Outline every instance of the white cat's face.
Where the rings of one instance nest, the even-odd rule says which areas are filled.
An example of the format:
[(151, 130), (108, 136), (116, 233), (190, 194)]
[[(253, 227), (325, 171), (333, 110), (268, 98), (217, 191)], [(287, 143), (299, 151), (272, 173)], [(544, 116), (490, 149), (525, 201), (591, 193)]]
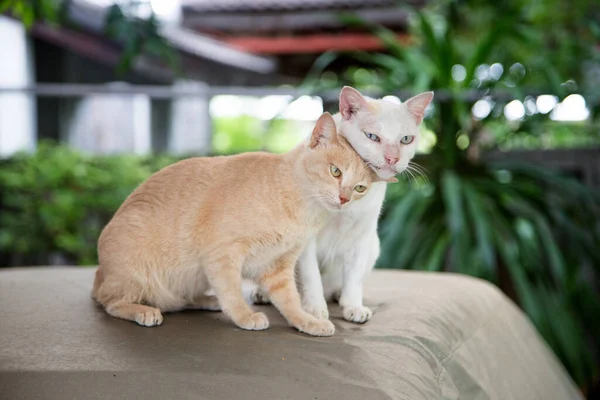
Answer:
[(340, 106), (341, 124), (338, 129), (346, 138), (356, 151), (382, 179), (388, 179), (404, 171), (415, 154), (420, 135), (418, 127), (422, 121), (425, 109), (433, 99), (433, 92), (426, 92), (415, 96), (403, 103), (397, 104), (381, 100), (366, 99), (356, 90), (350, 87), (343, 87), (340, 96)]

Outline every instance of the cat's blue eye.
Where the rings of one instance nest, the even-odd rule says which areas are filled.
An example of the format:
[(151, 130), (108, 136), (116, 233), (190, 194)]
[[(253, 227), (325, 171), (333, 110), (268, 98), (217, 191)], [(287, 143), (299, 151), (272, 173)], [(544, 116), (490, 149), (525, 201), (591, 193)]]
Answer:
[(376, 135), (371, 133), (365, 132), (364, 131), (365, 136), (369, 139), (376, 142), (380, 142), (380, 138)]

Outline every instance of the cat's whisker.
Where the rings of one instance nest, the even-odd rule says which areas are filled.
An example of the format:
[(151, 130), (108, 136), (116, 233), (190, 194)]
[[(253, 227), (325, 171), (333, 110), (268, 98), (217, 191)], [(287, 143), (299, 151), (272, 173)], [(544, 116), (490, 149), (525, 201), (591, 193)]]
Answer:
[(411, 166), (411, 170), (412, 169), (419, 172), (421, 175), (425, 176), (427, 175), (427, 171), (423, 170), (420, 166)]
[(411, 170), (407, 168), (406, 171), (410, 176), (415, 184), (417, 183), (417, 179), (415, 175)]
[(401, 172), (401, 175), (406, 178), (406, 179), (410, 184), (410, 179), (411, 177), (410, 172), (406, 169)]
[(420, 180), (417, 178), (420, 178), (424, 180), (425, 182), (429, 182), (428, 181), (427, 177), (423, 175), (416, 171), (412, 170), (411, 169), (411, 173), (414, 177), (415, 184), (416, 183)]
[(314, 195), (310, 195), (302, 196), (301, 198), (302, 200), (313, 199), (322, 199), (323, 197), (322, 195), (318, 194), (312, 194)]
[(411, 166), (414, 168), (418, 169), (423, 172), (429, 172), (428, 169), (423, 166), (416, 163), (417, 162), (410, 161), (409, 164)]
[(422, 167), (414, 163), (409, 163), (406, 170), (412, 172), (410, 173), (419, 177), (424, 180), (426, 184), (430, 184), (430, 182), (426, 174), (423, 170)]
[(425, 175), (422, 171), (412, 168), (409, 169), (419, 177), (428, 183), (429, 181), (429, 180), (426, 174)]
[(412, 172), (415, 176), (415, 182), (419, 181), (419, 179), (426, 181), (428, 181), (427, 177), (419, 171), (417, 170), (411, 169)]
[(420, 165), (413, 162), (409, 162), (409, 167), (414, 170), (418, 171), (423, 177), (426, 177), (429, 171), (424, 167)]

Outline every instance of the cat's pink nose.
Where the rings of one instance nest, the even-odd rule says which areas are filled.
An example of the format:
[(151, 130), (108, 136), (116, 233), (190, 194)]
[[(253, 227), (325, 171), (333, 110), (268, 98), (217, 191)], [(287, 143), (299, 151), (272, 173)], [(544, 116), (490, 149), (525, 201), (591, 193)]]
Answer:
[(349, 200), (349, 199), (341, 195), (339, 196), (340, 202), (341, 206), (342, 205), (350, 201)]
[(394, 165), (398, 162), (399, 158), (397, 157), (384, 156), (388, 164), (390, 165)]

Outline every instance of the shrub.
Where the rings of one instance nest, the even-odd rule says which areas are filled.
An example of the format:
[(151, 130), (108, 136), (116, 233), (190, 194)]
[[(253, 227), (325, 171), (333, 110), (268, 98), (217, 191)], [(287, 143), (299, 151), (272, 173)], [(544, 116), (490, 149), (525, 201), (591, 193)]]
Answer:
[(101, 230), (128, 195), (153, 172), (177, 160), (167, 156), (145, 157), (131, 155), (105, 156), (83, 154), (73, 149), (43, 142), (33, 154), (18, 154), (0, 164), (0, 250), (7, 255), (0, 262), (7, 264), (33, 265), (50, 263), (53, 256), (57, 255), (71, 263), (86, 265), (97, 263), (96, 242)]
[(381, 253), (379, 267), (457, 272), (485, 279), (497, 285), (521, 306), (576, 380), (584, 383), (593, 379), (598, 372), (598, 347), (595, 339), (600, 337), (600, 297), (597, 292), (600, 272), (600, 192), (571, 179), (540, 167), (512, 162), (502, 162), (452, 169), (431, 165), (425, 182), (416, 181), (414, 185), (390, 185), (386, 207), (380, 223)]

